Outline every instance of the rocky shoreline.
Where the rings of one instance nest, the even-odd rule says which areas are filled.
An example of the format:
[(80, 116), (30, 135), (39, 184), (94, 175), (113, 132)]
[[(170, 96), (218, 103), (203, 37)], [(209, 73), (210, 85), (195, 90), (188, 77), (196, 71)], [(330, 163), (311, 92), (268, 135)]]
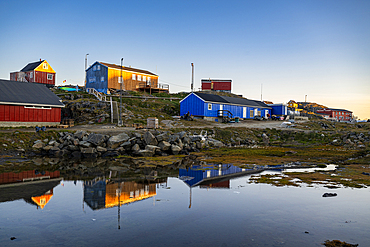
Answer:
[(58, 132), (59, 139), (39, 139), (34, 142), (32, 148), (37, 155), (52, 157), (86, 158), (111, 157), (115, 157), (121, 155), (126, 155), (140, 157), (162, 156), (182, 154), (188, 155), (191, 152), (198, 152), (204, 148), (225, 146), (222, 142), (212, 138), (212, 136), (193, 135), (189, 132), (183, 131), (172, 134), (167, 131), (155, 131), (145, 131), (143, 134), (138, 132), (124, 132), (114, 136), (93, 133), (89, 133), (85, 131), (67, 132)]

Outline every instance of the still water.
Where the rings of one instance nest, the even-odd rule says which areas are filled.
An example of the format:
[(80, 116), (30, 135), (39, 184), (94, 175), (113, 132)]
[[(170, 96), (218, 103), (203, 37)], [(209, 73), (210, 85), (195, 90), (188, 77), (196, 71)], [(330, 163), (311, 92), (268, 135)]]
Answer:
[[(352, 189), (348, 188), (328, 189), (321, 186), (307, 187), (279, 187), (263, 184), (250, 184), (248, 171), (231, 166), (218, 169), (199, 170), (199, 166), (192, 170), (179, 169), (178, 176), (143, 181), (100, 177), (86, 181), (77, 180), (71, 181), (64, 180), (58, 172), (44, 172), (40, 175), (49, 179), (25, 183), (0, 183), (0, 246), (320, 246), (326, 240), (337, 239), (362, 246), (370, 246), (370, 189)], [(322, 198), (325, 192), (337, 193), (336, 197)], [(234, 172), (238, 177), (230, 176)], [(28, 173), (35, 174), (34, 169)]]

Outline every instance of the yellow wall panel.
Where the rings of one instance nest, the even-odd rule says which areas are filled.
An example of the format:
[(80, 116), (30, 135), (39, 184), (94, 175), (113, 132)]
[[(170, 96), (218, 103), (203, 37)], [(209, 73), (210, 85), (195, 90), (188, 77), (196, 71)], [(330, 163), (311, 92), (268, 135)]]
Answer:
[[(51, 73), (56, 73), (48, 63), (46, 60), (38, 66), (35, 70), (36, 71), (46, 72)], [(46, 64), (46, 68), (45, 66), (44, 64)]]

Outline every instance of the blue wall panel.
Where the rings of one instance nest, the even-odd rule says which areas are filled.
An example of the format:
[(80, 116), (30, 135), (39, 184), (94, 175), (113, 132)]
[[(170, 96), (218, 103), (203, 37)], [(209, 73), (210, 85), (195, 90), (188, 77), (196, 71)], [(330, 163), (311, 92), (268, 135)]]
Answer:
[[(97, 62), (96, 62), (91, 66), (90, 66), (86, 72), (86, 88), (95, 88), (96, 90), (100, 92), (107, 93), (108, 79), (108, 68), (105, 66)], [(100, 65), (99, 71), (98, 69), (98, 65)]]
[(199, 98), (193, 94), (191, 94), (180, 103), (180, 115), (182, 116), (188, 112), (192, 115), (197, 116), (204, 116), (204, 110), (207, 105)]

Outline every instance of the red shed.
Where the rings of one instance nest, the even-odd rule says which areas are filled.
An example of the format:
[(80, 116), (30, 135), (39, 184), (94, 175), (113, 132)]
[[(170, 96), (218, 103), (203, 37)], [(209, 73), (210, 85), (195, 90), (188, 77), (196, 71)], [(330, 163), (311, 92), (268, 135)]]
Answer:
[(44, 85), (36, 83), (32, 83), (4, 80), (0, 80), (0, 126), (5, 127), (30, 126), (47, 126), (60, 124), (61, 118), (61, 108), (65, 106), (60, 101), (59, 97), (58, 97)]
[(226, 79), (201, 79), (202, 90), (207, 90), (225, 92), (231, 92), (231, 88), (232, 80)]
[(18, 72), (14, 72), (10, 73), (10, 80), (14, 81), (33, 82), (38, 83), (45, 84), (49, 87), (55, 86), (56, 74), (56, 73), (49, 64), (46, 60), (41, 60), (40, 58), (40, 61), (27, 64), (22, 70)]

